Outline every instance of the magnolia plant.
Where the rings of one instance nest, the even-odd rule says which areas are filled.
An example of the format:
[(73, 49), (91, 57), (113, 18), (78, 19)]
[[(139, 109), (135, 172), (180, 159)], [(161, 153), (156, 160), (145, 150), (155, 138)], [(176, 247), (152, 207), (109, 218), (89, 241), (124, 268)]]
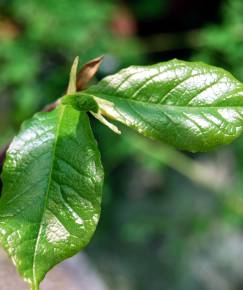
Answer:
[(199, 62), (187, 62), (176, 59), (149, 66), (132, 66), (102, 80), (97, 84), (87, 88), (87, 84), (95, 74), (101, 62), (102, 57), (87, 63), (77, 74), (78, 58), (76, 58), (71, 70), (67, 93), (62, 97), (29, 120), (24, 122), (18, 135), (14, 138), (7, 151), (2, 173), (3, 188), (0, 203), (0, 243), (8, 253), (23, 278), (30, 283), (30, 290), (38, 290), (40, 283), (51, 268), (65, 259), (74, 255), (86, 246), (93, 235), (99, 220), (102, 196), (103, 170), (99, 151), (90, 126), (88, 112), (119, 135), (121, 131), (107, 119), (120, 122), (147, 137), (161, 141), (180, 149), (193, 152), (207, 151), (218, 146), (232, 142), (243, 131), (243, 85), (225, 70)]

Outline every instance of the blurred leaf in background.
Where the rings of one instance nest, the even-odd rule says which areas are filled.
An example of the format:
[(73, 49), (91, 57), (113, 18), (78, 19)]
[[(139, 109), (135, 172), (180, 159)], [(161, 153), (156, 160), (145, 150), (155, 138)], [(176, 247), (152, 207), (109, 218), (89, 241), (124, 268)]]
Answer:
[(217, 24), (212, 24), (208, 25), (199, 32), (198, 39), (199, 51), (193, 57), (225, 68), (232, 72), (237, 78), (243, 80), (243, 69), (242, 65), (243, 59), (243, 26), (242, 22), (243, 8), (243, 2), (240, 0), (227, 0), (224, 1), (220, 10), (221, 19), (221, 23)]

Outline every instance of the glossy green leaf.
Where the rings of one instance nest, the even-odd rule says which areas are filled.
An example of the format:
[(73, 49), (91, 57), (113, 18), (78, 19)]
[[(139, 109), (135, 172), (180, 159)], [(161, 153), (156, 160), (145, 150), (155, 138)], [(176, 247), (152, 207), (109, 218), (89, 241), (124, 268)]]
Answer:
[(63, 260), (75, 254), (88, 243), (94, 232), (99, 219), (103, 176), (103, 171), (97, 146), (92, 133), (87, 115), (74, 110), (71, 106), (60, 105), (53, 112), (36, 114), (32, 119), (23, 124), (21, 131), (12, 143), (8, 152), (3, 171), (3, 191), (0, 203), (0, 240), (2, 245), (8, 252), (23, 278), (30, 283), (33, 290), (39, 289), (39, 284), (49, 269)]
[(134, 129), (146, 136), (163, 141), (181, 149), (192, 151), (206, 151), (216, 146), (232, 142), (243, 131), (243, 85), (225, 70), (198, 62), (188, 62), (175, 60), (145, 67), (141, 66), (132, 66), (102, 80), (96, 85), (89, 88), (85, 93), (112, 102), (115, 106), (109, 105), (98, 99), (99, 106), (103, 114), (121, 122)]

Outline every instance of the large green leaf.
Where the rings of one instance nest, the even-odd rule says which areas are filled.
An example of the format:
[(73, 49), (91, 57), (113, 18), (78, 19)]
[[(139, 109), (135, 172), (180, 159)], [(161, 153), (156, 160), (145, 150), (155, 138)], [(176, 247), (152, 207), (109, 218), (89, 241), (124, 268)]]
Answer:
[(8, 152), (3, 171), (3, 191), (0, 203), (0, 242), (8, 252), (21, 274), (31, 285), (32, 289), (38, 289), (41, 281), (48, 270), (61, 261), (75, 254), (88, 243), (96, 227), (100, 213), (101, 194), (103, 179), (103, 171), (97, 146), (92, 133), (86, 113), (76, 111), (70, 106), (61, 106), (49, 113), (40, 113), (34, 116), (31, 120), (24, 123), (19, 134), (12, 143)]
[(164, 141), (178, 148), (193, 151), (206, 151), (218, 145), (226, 144), (231, 142), (243, 131), (243, 87), (242, 83), (238, 81), (229, 73), (222, 69), (204, 64), (200, 62), (188, 62), (176, 60), (166, 62), (146, 67), (140, 66), (132, 66), (104, 79), (84, 92), (86, 94), (110, 101), (114, 103), (115, 107), (109, 106), (104, 102), (97, 100), (104, 115), (106, 115), (127, 125), (135, 129), (146, 136)]

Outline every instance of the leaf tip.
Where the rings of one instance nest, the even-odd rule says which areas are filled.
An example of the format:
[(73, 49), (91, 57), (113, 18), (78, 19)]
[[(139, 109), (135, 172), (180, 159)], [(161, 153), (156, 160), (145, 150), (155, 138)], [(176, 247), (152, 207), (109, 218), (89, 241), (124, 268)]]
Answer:
[(92, 79), (95, 75), (99, 68), (102, 61), (104, 57), (104, 55), (102, 55), (90, 61), (84, 65), (83, 66), (79, 72), (77, 76), (77, 80), (76, 84), (77, 88), (77, 91), (79, 91), (83, 90)]
[(77, 72), (78, 65), (79, 61), (79, 57), (77, 55), (74, 60), (71, 68), (69, 82), (67, 92), (68, 94), (75, 93), (77, 89), (76, 88)]

